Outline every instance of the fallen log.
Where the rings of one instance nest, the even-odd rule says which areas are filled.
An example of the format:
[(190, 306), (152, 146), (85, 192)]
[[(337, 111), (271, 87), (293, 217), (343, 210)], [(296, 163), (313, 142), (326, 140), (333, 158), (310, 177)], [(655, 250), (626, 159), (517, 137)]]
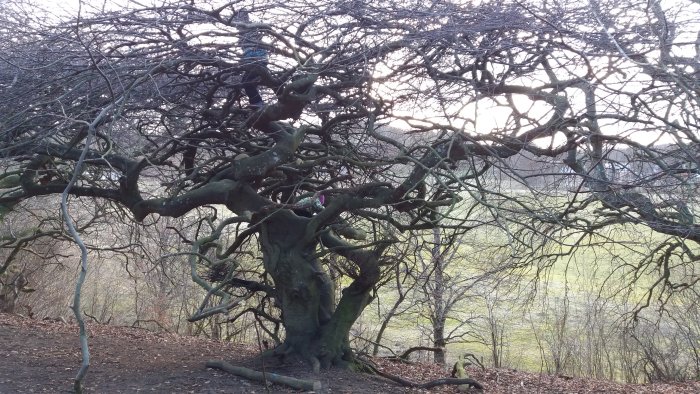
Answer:
[(359, 359), (365, 366), (374, 373), (380, 376), (406, 387), (425, 389), (429, 389), (441, 385), (467, 385), (479, 390), (484, 390), (483, 385), (476, 381), (470, 378), (443, 378), (423, 383), (416, 383), (398, 376), (390, 374), (381, 370), (365, 360)]
[(250, 380), (262, 382), (270, 382), (275, 384), (284, 385), (295, 389), (309, 391), (319, 391), (321, 388), (321, 382), (319, 381), (303, 380), (291, 377), (268, 372), (265, 373), (247, 368), (238, 366), (235, 366), (223, 361), (211, 360), (206, 362), (206, 367), (218, 369), (244, 378)]
[(467, 378), (442, 378), (423, 383), (418, 383), (378, 370), (377, 371), (378, 375), (404, 386), (408, 387), (424, 389), (428, 389), (442, 385), (467, 385), (479, 390), (484, 390), (483, 385), (473, 379)]

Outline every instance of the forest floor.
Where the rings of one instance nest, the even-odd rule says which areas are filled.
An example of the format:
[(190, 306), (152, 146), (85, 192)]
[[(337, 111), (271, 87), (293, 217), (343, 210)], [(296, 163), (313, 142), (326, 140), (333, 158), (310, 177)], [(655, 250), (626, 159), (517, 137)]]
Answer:
[[(281, 386), (265, 386), (216, 370), (204, 368), (207, 360), (223, 360), (235, 365), (245, 365), (258, 351), (250, 347), (170, 334), (154, 333), (139, 329), (89, 324), (91, 363), (84, 385), (86, 393), (126, 393), (139, 392), (172, 393), (273, 393), (293, 391)], [(73, 379), (80, 365), (80, 353), (76, 325), (50, 321), (37, 321), (15, 315), (0, 314), (0, 393), (71, 392)], [(486, 393), (700, 393), (700, 383), (634, 385), (587, 379), (559, 377), (504, 369), (475, 369), (468, 370), (471, 377), (483, 384)], [(321, 380), (323, 393), (457, 393), (456, 387), (443, 386), (429, 390), (410, 389), (399, 387), (384, 379), (368, 375), (336, 370), (325, 371), (314, 377), (307, 366), (275, 367), (269, 366), (266, 371), (306, 379)], [(382, 370), (415, 381), (425, 381), (450, 376), (443, 368), (432, 364), (403, 364), (376, 359)]]

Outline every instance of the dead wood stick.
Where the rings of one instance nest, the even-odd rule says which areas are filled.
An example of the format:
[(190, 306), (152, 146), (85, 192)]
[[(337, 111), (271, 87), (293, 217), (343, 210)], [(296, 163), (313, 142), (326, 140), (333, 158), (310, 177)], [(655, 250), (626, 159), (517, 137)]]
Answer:
[(218, 369), (250, 380), (262, 382), (268, 381), (276, 384), (285, 385), (299, 390), (314, 391), (319, 391), (321, 388), (321, 382), (317, 381), (303, 380), (267, 372), (263, 374), (262, 372), (239, 366), (235, 366), (223, 361), (211, 360), (206, 362), (206, 367)]
[(427, 389), (442, 385), (467, 385), (483, 391), (483, 386), (478, 382), (469, 378), (442, 378), (423, 383), (416, 383), (400, 377), (378, 370), (377, 371), (378, 375), (407, 387)]
[(483, 390), (483, 386), (475, 380), (468, 378), (443, 378), (423, 383), (416, 383), (395, 375), (390, 374), (375, 367), (363, 359), (359, 358), (360, 361), (363, 362), (366, 367), (376, 374), (401, 385), (408, 387), (427, 389), (442, 385), (468, 385), (479, 390)]

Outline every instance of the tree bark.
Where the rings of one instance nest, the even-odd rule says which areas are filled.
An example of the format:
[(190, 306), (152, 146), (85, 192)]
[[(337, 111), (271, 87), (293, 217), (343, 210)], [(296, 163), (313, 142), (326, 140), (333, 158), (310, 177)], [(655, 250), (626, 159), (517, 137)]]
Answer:
[(433, 346), (441, 350), (434, 352), (434, 362), (441, 365), (445, 365), (445, 350), (446, 342), (444, 333), (447, 314), (444, 297), (445, 289), (445, 277), (444, 273), (445, 263), (442, 253), (442, 242), (440, 229), (436, 228), (433, 231), (433, 239), (434, 245), (432, 251), (432, 260), (434, 267), (434, 276), (432, 286), (432, 316), (431, 316), (433, 332)]
[(446, 363), (446, 356), (445, 352), (446, 342), (444, 334), (444, 321), (434, 323), (433, 329), (433, 343), (434, 347), (439, 350), (434, 352), (434, 361), (436, 364), (445, 365)]
[(265, 269), (271, 276), (275, 284), (277, 302), (282, 311), (282, 320), (287, 333), (284, 343), (287, 353), (297, 353), (314, 366), (318, 365), (317, 343), (321, 329), (330, 320), (333, 304), (333, 293), (330, 278), (313, 255), (319, 242), (315, 240), (308, 244), (302, 242), (308, 218), (297, 216), (285, 209), (271, 215), (261, 227), (261, 242)]
[[(310, 219), (298, 216), (288, 210), (281, 210), (270, 215), (261, 226), (261, 242), (265, 269), (271, 276), (275, 284), (276, 301), (282, 311), (282, 319), (286, 332), (286, 337), (281, 347), (271, 354), (279, 356), (295, 355), (300, 356), (316, 370), (334, 365), (345, 365), (352, 360), (348, 337), (350, 329), (370, 300), (370, 292), (379, 276), (369, 278), (366, 272), (357, 279), (343, 292), (343, 296), (336, 306), (331, 278), (315, 256), (319, 241), (318, 237), (305, 242), (305, 233)], [(340, 244), (331, 247), (343, 246), (343, 242), (335, 238)]]

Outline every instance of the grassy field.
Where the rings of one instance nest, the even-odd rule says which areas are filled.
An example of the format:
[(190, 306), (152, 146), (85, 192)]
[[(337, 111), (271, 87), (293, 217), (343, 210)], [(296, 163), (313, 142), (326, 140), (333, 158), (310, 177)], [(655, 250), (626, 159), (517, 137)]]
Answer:
[[(494, 325), (500, 329), (498, 334), (502, 366), (531, 371), (544, 371), (629, 380), (622, 372), (629, 344), (624, 344), (625, 329), (630, 327), (632, 313), (646, 303), (651, 288), (650, 306), (640, 314), (652, 322), (660, 302), (664, 297), (658, 282), (664, 271), (657, 261), (668, 249), (669, 239), (639, 226), (620, 226), (610, 228), (605, 234), (580, 240), (572, 235), (561, 244), (550, 246), (549, 251), (564, 256), (505, 272), (508, 278), (499, 282), (488, 280), (469, 289), (470, 293), (455, 309), (447, 325), (447, 333), (461, 322), (470, 321), (462, 330), (468, 334), (447, 346), (448, 364), (453, 363), (460, 354), (471, 353), (488, 365), (493, 365), (491, 336)], [(415, 294), (404, 302), (412, 307), (409, 313), (394, 318), (386, 331), (382, 343), (398, 352), (417, 345), (430, 346), (430, 324), (421, 294)], [(370, 305), (358, 325), (358, 333), (365, 338), (373, 338), (385, 311), (396, 301), (396, 291), (387, 288), (380, 291), (380, 304)], [(449, 271), (476, 274), (484, 270), (484, 264), (493, 263), (493, 254), (479, 256), (467, 241), (460, 259), (450, 265)], [(696, 275), (695, 265), (677, 256), (669, 280), (678, 283)], [(474, 234), (470, 241), (478, 244), (489, 236), (493, 242), (493, 234)], [(429, 361), (431, 355), (426, 353), (419, 357)], [(570, 247), (576, 242), (577, 248)]]

